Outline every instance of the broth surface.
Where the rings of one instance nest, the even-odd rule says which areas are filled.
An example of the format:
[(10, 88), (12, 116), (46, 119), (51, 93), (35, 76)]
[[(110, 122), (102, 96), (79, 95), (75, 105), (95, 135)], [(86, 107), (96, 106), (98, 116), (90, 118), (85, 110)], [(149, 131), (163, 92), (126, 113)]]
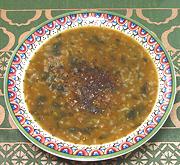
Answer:
[(24, 91), (25, 99), (28, 109), (35, 119), (41, 126), (45, 130), (54, 136), (67, 141), (80, 144), (100, 144), (113, 141), (125, 136), (137, 128), (144, 121), (151, 111), (154, 105), (157, 96), (158, 86), (158, 79), (156, 69), (149, 55), (142, 46), (133, 39), (118, 31), (100, 27), (83, 27), (69, 30), (68, 30), (54, 37), (45, 43), (35, 54), (31, 60), (25, 74), (24, 83)]

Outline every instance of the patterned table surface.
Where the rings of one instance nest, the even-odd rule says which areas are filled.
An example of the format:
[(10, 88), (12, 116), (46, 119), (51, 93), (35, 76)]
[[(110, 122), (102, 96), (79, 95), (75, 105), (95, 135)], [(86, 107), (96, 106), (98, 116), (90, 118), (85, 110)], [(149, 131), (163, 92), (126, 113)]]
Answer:
[(161, 39), (172, 58), (175, 67), (177, 82), (177, 93), (175, 103), (172, 111), (167, 121), (157, 134), (148, 142), (138, 149), (124, 156), (102, 162), (88, 163), (89, 164), (137, 164), (141, 165), (145, 164), (180, 165), (180, 40), (179, 42), (180, 34), (180, 1), (176, 0), (170, 0), (158, 1), (152, 0), (145, 4), (143, 0), (137, 0), (136, 3), (132, 0), (124, 1), (126, 0), (113, 0), (109, 1), (101, 0), (54, 0), (53, 2), (36, 0), (36, 4), (29, 1), (18, 0), (13, 2), (12, 0), (0, 0), (0, 164), (8, 165), (9, 164), (56, 164), (87, 164), (86, 162), (80, 163), (81, 162), (70, 161), (56, 157), (44, 152), (29, 142), (17, 129), (7, 111), (3, 95), (3, 77), (8, 61), (12, 54), (14, 49), (21, 40), (35, 27), (41, 23), (57, 15), (71, 11), (90, 8), (95, 9), (112, 11), (126, 16), (138, 21), (154, 32)]

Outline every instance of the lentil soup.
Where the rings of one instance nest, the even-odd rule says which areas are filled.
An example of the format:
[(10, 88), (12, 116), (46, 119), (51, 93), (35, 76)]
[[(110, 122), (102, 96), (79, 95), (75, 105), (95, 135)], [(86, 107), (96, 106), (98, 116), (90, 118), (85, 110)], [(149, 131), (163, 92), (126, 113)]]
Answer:
[(142, 46), (138, 42), (126, 35), (118, 31), (106, 28), (98, 27), (80, 27), (82, 28), (71, 29), (61, 33), (49, 40), (34, 54), (26, 71), (24, 81), (24, 90), (25, 100), (29, 111), (42, 128), (60, 139), (74, 143), (91, 145), (92, 144), (100, 144), (110, 142), (118, 139), (132, 132), (144, 121), (151, 111), (155, 103), (158, 90), (158, 78), (156, 69), (150, 56)]

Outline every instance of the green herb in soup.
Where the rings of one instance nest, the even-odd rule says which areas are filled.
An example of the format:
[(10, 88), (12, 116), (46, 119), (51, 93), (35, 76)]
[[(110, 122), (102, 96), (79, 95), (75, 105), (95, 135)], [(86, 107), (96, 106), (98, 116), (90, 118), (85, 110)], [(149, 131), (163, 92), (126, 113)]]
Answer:
[(135, 40), (118, 31), (105, 28), (95, 27), (82, 27), (76, 29), (68, 30), (51, 39), (42, 46), (34, 55), (26, 71), (24, 82), (24, 91), (26, 103), (30, 112), (41, 127), (53, 135), (67, 141), (82, 144), (100, 144), (110, 142), (118, 139), (126, 135), (136, 129), (146, 118), (151, 111), (154, 105), (156, 99), (158, 87), (158, 81), (156, 69), (149, 55), (142, 46), (138, 44)]

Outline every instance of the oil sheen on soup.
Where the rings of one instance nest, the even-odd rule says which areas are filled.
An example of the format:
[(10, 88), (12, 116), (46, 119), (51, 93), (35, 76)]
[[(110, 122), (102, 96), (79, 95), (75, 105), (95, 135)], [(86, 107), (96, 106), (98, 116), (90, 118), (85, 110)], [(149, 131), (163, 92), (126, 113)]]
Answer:
[(24, 81), (24, 94), (26, 103), (29, 111), (42, 128), (54, 136), (66, 141), (79, 144), (88, 144), (86, 145), (107, 143), (118, 139), (132, 132), (144, 121), (151, 111), (155, 103), (158, 89), (158, 78), (156, 69), (150, 56), (142, 46), (138, 42), (126, 35), (118, 31), (100, 27), (82, 27), (74, 29), (67, 30), (50, 39), (34, 54), (26, 71)]

